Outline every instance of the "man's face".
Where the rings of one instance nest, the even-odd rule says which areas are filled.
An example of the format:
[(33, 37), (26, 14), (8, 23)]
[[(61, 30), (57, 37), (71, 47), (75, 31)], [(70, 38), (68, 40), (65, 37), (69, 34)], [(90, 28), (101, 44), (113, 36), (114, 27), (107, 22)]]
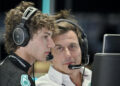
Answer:
[(79, 44), (78, 39), (76, 35), (73, 31), (68, 31), (68, 32), (61, 35), (56, 36), (54, 39), (55, 46), (52, 50), (52, 53), (54, 57), (52, 61), (53, 65), (54, 68), (61, 72), (69, 74), (70, 73), (74, 71), (70, 69), (69, 70), (68, 65), (73, 64), (73, 65), (78, 64), (82, 63), (81, 62), (81, 50)]
[(50, 50), (50, 48), (53, 48), (55, 46), (53, 41), (51, 37), (52, 36), (52, 32), (45, 28), (42, 28), (42, 30), (38, 30), (38, 32), (32, 36), (34, 37), (31, 39), (26, 47), (27, 47), (29, 55), (29, 57), (33, 58), (34, 60), (45, 61), (46, 60), (46, 56), (49, 54)]

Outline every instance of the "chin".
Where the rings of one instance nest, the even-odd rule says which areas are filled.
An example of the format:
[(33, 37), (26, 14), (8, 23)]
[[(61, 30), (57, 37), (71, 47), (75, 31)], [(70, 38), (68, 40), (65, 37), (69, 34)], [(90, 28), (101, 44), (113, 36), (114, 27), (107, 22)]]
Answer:
[(39, 61), (46, 61), (46, 57), (42, 57), (44, 58), (38, 58)]
[(68, 75), (72, 73), (72, 71), (65, 71), (64, 74), (68, 74)]
[(65, 74), (69, 74), (72, 73), (72, 70), (68, 68), (67, 68), (63, 70)]
[(44, 58), (40, 61), (46, 61), (46, 58)]

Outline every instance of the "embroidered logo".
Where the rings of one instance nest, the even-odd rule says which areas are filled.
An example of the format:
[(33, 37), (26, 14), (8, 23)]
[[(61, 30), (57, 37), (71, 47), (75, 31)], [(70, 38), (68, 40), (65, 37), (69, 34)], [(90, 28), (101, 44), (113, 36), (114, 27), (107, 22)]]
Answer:
[(24, 74), (22, 74), (21, 77), (21, 82), (20, 82), (22, 86), (30, 86), (31, 84), (28, 78), (28, 75)]

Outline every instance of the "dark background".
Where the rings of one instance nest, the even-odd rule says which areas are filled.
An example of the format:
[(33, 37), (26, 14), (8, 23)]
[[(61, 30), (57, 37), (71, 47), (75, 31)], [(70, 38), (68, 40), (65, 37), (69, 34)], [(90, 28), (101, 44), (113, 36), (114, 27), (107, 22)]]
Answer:
[[(98, 52), (102, 52), (103, 35), (106, 33), (120, 34), (120, 6), (118, 0), (53, 0), (55, 1), (54, 12), (57, 12), (64, 9), (71, 9), (72, 14), (73, 14), (78, 21), (78, 22), (83, 28), (88, 37), (89, 52), (90, 58), (90, 63), (92, 63), (94, 59), (94, 54)], [(4, 49), (4, 40), (3, 35), (5, 31), (4, 23), (5, 13), (12, 8), (14, 8), (17, 4), (21, 2), (23, 0), (0, 0), (0, 58), (1, 56), (0, 60), (3, 60), (5, 58), (6, 54), (5, 50)], [(35, 3), (35, 6), (41, 10), (42, 6), (42, 0), (25, 0), (27, 1), (31, 1)]]
[[(120, 8), (119, 1), (117, 0), (54, 0), (55, 2), (55, 11), (58, 11), (62, 9), (67, 9), (65, 8), (68, 3), (69, 5), (69, 2), (72, 2), (71, 5), (72, 12), (78, 12), (76, 13), (80, 12), (93, 13), (120, 13)], [(7, 11), (12, 8), (16, 6), (16, 5), (22, 1), (22, 0), (0, 0), (0, 12), (4, 12)], [(31, 1), (35, 3), (36, 7), (40, 9), (41, 11), (42, 0), (23, 0), (25, 1)]]

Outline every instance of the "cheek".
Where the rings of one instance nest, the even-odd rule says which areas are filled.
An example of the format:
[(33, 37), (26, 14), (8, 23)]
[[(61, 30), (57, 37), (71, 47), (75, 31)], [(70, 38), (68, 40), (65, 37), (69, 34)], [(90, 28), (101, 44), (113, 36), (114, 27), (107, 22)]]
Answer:
[(53, 62), (57, 64), (62, 64), (63, 58), (62, 60), (62, 56), (55, 54), (53, 54), (53, 58), (54, 56), (53, 61)]
[(79, 50), (75, 52), (72, 52), (72, 56), (76, 57), (80, 56), (80, 58), (82, 54), (80, 50)]
[(62, 61), (63, 57), (64, 57), (63, 54), (59, 54), (54, 51), (53, 53), (52, 53), (55, 58), (53, 58), (57, 61)]
[(82, 55), (81, 57), (81, 52), (79, 51), (72, 53), (72, 57), (77, 61), (81, 61)]
[(40, 40), (43, 45), (47, 45), (48, 41), (47, 39), (43, 38)]
[(41, 40), (42, 41), (39, 40), (37, 44), (39, 48), (44, 49), (46, 47), (46, 43), (45, 42)]
[(58, 56), (56, 56), (54, 55), (53, 61), (57, 63), (59, 63), (63, 60)]

